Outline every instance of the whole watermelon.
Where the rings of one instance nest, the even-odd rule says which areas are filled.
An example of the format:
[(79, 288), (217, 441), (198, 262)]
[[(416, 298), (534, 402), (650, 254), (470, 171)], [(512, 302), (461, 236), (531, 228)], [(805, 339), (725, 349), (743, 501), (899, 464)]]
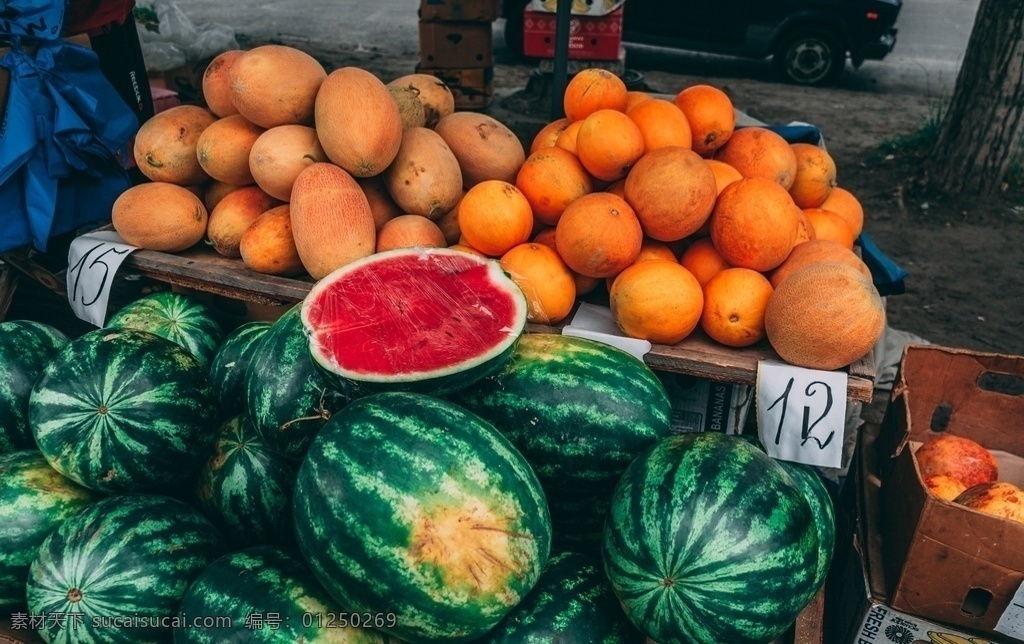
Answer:
[[(347, 614), (333, 601), (307, 568), (297, 552), (274, 546), (258, 546), (227, 555), (213, 562), (194, 581), (182, 600), (180, 611), (187, 615), (215, 616), (230, 619), (230, 625), (195, 626), (175, 628), (174, 639), (175, 644), (198, 644), (257, 643), (294, 644), (300, 642), (343, 642), (351, 644), (382, 644), (390, 640), (371, 627), (374, 622), (384, 624), (394, 620), (394, 616), (364, 616)], [(351, 623), (363, 624), (366, 620), (371, 623), (369, 628), (352, 627)]]
[(644, 644), (645, 638), (626, 618), (597, 559), (580, 553), (562, 552), (552, 556), (534, 589), (500, 624), (480, 641), (490, 644), (548, 644), (554, 642), (562, 644)]
[(66, 620), (46, 620), (40, 633), (46, 641), (73, 644), (89, 642), (136, 644), (167, 642), (171, 636), (169, 619), (162, 625), (163, 618), (178, 617), (180, 603), (190, 583), (212, 562), (224, 553), (223, 543), (217, 530), (197, 511), (180, 501), (165, 496), (135, 495), (110, 497), (97, 502), (64, 522), (46, 538), (30, 568), (27, 591), (29, 613), (36, 615), (64, 614)]
[(127, 305), (115, 313), (105, 325), (109, 328), (131, 328), (150, 332), (179, 344), (195, 356), (204, 368), (208, 367), (224, 335), (223, 330), (208, 307), (193, 297), (169, 291), (163, 291), (147, 295)]
[(769, 642), (785, 632), (816, 591), (814, 582), (818, 561), (818, 537), (811, 509), (790, 476), (779, 464), (746, 441), (715, 432), (667, 437), (633, 462), (618, 483), (604, 531), (603, 557), (605, 570), (628, 617), (640, 630), (658, 642), (686, 644), (740, 644)]
[(216, 435), (216, 411), (206, 371), (192, 355), (175, 343), (147, 332), (130, 329), (96, 329), (74, 340), (50, 361), (32, 391), (29, 402), (29, 421), (40, 451), (58, 472), (91, 489), (110, 493), (133, 492), (181, 493), (190, 487), (201, 465), (208, 457)]
[(62, 476), (51, 468), (39, 451), (27, 450), (0, 455), (0, 611), (25, 610), (25, 590), (30, 566), (45, 538), (64, 521), (99, 498), (97, 494)]
[(836, 533), (835, 512), (831, 496), (822, 480), (811, 466), (779, 460), (778, 462), (789, 474), (798, 488), (802, 492), (812, 511), (818, 532), (818, 563), (814, 579), (815, 590), (824, 583), (829, 571), (834, 552)]
[(28, 421), (28, 400), (33, 386), (48, 362), (58, 351), (68, 344), (69, 340), (62, 332), (48, 325), (31, 321), (16, 320), (0, 322), (0, 372), (4, 373), (0, 380), (0, 454), (25, 449), (35, 449), (36, 445)]
[(222, 531), (227, 541), (235, 546), (243, 547), (264, 544), (290, 544), (294, 542), (291, 501), (297, 470), (293, 462), (270, 450), (244, 416), (237, 416), (222, 425), (213, 453), (199, 473), (197, 496), (199, 507)]
[(294, 499), (295, 524), (300, 552), (332, 597), (350, 612), (396, 614), (396, 623), (383, 628), (400, 639), (419, 642), (468, 641), (491, 630), (534, 586), (549, 555), (550, 519), (542, 490), (530, 466), (506, 439), (486, 421), (447, 401), (414, 393), (382, 393), (359, 399), (331, 418), (316, 438), (300, 468)]
[(256, 348), (271, 327), (269, 322), (256, 321), (242, 324), (227, 336), (218, 349), (211, 362), (209, 376), (222, 418), (229, 418), (245, 411), (244, 394), (244, 382), (247, 369), (256, 352)]
[(276, 321), (256, 347), (245, 376), (244, 389), (246, 412), (259, 434), (272, 449), (290, 458), (300, 460), (317, 433), (331, 415), (344, 407), (346, 401), (343, 395), (331, 387), (310, 357), (308, 340), (303, 331), (299, 306), (294, 306)]

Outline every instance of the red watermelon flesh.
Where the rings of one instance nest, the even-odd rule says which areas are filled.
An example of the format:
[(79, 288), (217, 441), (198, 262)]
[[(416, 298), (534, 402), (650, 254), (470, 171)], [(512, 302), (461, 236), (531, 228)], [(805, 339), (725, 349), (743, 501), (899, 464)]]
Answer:
[(316, 284), (302, 304), (302, 321), (310, 340), (310, 355), (326, 374), (342, 386), (419, 391), (440, 394), (460, 389), (498, 370), (510, 355), (526, 324), (527, 306), (523, 294), (496, 261), (451, 249), (415, 248), (389, 251), (372, 255), (338, 269)]

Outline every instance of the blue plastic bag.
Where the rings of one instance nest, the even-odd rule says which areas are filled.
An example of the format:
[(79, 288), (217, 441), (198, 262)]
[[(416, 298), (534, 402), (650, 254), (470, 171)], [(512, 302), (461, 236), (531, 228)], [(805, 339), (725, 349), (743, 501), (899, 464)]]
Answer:
[(0, 40), (29, 42), (46, 41), (59, 39), (62, 32), (65, 12), (65, 3), (60, 0), (3, 0), (0, 4)]
[[(61, 41), (41, 43), (35, 56), (16, 45), (0, 62), (11, 74), (6, 119), (0, 130), (0, 197), (0, 250), (8, 250), (24, 243), (16, 243), (27, 227), (31, 243), (43, 252), (50, 236), (108, 219), (113, 200), (130, 186), (129, 177), (117, 160), (129, 158), (126, 146), (139, 129), (138, 119), (100, 72), (97, 55), (87, 48)], [(70, 198), (82, 188), (91, 198)]]

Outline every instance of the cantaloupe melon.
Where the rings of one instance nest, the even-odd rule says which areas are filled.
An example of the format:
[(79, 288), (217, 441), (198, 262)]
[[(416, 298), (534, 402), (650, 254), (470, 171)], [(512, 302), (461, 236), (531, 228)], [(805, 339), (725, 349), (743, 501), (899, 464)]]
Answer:
[(203, 98), (211, 112), (220, 118), (239, 113), (232, 102), (231, 77), (231, 70), (238, 57), (245, 53), (241, 50), (229, 50), (217, 55), (210, 63), (204, 72), (202, 83)]
[(290, 213), (292, 232), (298, 253), (307, 272), (315, 279), (320, 279), (339, 267), (373, 253), (375, 249), (376, 232), (369, 204), (363, 191), (352, 176), (337, 166), (327, 163), (315, 163), (301, 172), (293, 184)]
[(255, 183), (249, 165), (249, 158), (252, 147), (264, 130), (240, 115), (236, 114), (218, 120), (206, 128), (197, 141), (196, 152), (199, 163), (208, 175), (214, 179), (222, 182), (240, 186)]
[(383, 83), (370, 72), (354, 67), (346, 67), (333, 71), (322, 84), (315, 103), (315, 123), (320, 142), (331, 161), (355, 177), (364, 178), (380, 174), (391, 164), (397, 154), (402, 141), (402, 122), (397, 103)]
[(259, 273), (283, 276), (294, 276), (304, 273), (304, 268), (297, 251), (291, 227), (290, 206), (286, 204), (271, 209), (260, 215), (248, 228), (242, 236), (239, 243), (239, 250), (243, 263), (252, 270)]
[(410, 88), (417, 96), (423, 105), (426, 119), (425, 127), (432, 128), (444, 117), (451, 114), (455, 111), (454, 98), (450, 89), (443, 81), (435, 76), (428, 74), (415, 73), (397, 78), (387, 84), (393, 86)]
[(245, 52), (235, 60), (230, 72), (231, 86), (231, 101), (240, 114), (260, 127), (267, 128), (288, 124), (313, 125), (314, 105), (319, 88), (326, 76), (323, 66), (308, 54), (295, 48), (279, 45), (264, 45)]
[(136, 185), (123, 192), (115, 201), (112, 209), (111, 218), (114, 229), (128, 244), (146, 249), (173, 253), (187, 249), (201, 240), (205, 234), (208, 218), (208, 214), (202, 201), (186, 188), (169, 183), (155, 182)]
[(463, 195), (463, 177), (458, 161), (442, 137), (434, 131), (426, 128), (411, 128), (403, 134), (400, 150), (393, 162), (385, 172), (384, 177), (389, 193), (398, 205), (408, 214), (418, 214), (436, 220), (452, 209)]
[(357, 179), (357, 182), (363, 190), (370, 206), (376, 229), (378, 233), (386, 222), (398, 216), (405, 214), (401, 207), (397, 205), (389, 194), (382, 175), (362, 179)]
[(249, 163), (250, 170), (257, 185), (274, 198), (289, 202), (293, 181), (303, 169), (316, 162), (327, 162), (328, 158), (319, 142), (314, 128), (302, 125), (289, 124), (271, 128), (261, 134), (254, 144), (250, 152)]
[(495, 179), (515, 184), (518, 173), (526, 158), (524, 148), (516, 135), (508, 127), (489, 115), (472, 112), (456, 112), (441, 119), (434, 129), (446, 142), (458, 161), (463, 175), (464, 187), (468, 189), (480, 182)]
[(387, 88), (398, 105), (403, 128), (403, 130), (413, 127), (426, 127), (426, 116), (423, 104), (418, 97), (418, 93), (414, 88), (408, 87), (392, 86), (390, 84)]
[(166, 182), (187, 186), (198, 184), (210, 178), (199, 163), (196, 151), (198, 141), (203, 131), (217, 120), (213, 113), (200, 107), (191, 105), (181, 105), (156, 114), (139, 128), (134, 145), (134, 158), (139, 169), (149, 180)]
[(249, 226), (263, 213), (273, 207), (280, 205), (280, 201), (274, 198), (257, 186), (245, 186), (226, 195), (209, 214), (206, 237), (209, 244), (219, 253), (227, 257), (240, 257), (239, 248), (240, 239)]

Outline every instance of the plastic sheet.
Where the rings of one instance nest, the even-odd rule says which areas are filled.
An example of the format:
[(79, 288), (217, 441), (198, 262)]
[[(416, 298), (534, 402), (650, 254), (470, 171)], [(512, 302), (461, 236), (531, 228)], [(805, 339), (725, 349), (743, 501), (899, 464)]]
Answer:
[(156, 32), (146, 24), (139, 27), (139, 38), (148, 72), (163, 72), (215, 56), (222, 52), (240, 48), (232, 28), (221, 24), (209, 23), (198, 26), (171, 0), (150, 0), (137, 3), (138, 9), (155, 12), (157, 19)]

